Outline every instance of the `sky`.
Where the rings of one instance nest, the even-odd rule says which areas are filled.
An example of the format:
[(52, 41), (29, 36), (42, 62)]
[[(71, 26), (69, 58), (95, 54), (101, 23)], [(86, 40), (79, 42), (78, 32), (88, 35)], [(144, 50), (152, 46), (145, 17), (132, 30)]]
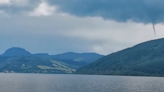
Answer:
[[(85, 52), (93, 52), (105, 55), (130, 47), (143, 42), (156, 39), (163, 38), (164, 34), (164, 28), (163, 24), (164, 20), (164, 0), (0, 0), (0, 54), (2, 54), (8, 49), (12, 47), (19, 47), (23, 48), (32, 53), (48, 53), (52, 55), (61, 53), (70, 52), (84, 53)], [(156, 37), (154, 34), (152, 25), (155, 25), (156, 33)]]

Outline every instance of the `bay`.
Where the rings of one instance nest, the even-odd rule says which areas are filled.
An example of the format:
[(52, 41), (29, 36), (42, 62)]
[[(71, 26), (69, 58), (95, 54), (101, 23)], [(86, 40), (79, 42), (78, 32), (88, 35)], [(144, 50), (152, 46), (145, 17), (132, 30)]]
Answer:
[(57, 74), (34, 74), (14, 73), (10, 73), (4, 74), (6, 73), (0, 73), (0, 92), (163, 92), (164, 90), (164, 86), (163, 88), (164, 82), (164, 78), (162, 77), (143, 77), (125, 76), (114, 76), (94, 75), (77, 75)]

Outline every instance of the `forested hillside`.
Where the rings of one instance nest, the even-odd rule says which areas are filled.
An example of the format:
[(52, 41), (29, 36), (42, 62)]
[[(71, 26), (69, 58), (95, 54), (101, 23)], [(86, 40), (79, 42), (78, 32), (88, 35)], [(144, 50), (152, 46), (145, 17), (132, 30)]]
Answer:
[(83, 74), (96, 74), (115, 75), (143, 75), (150, 76), (148, 75), (155, 76), (164, 76), (164, 39), (157, 39), (159, 40), (154, 40), (146, 42), (136, 45), (136, 46), (125, 49), (111, 54), (103, 57), (94, 62), (89, 65), (82, 68), (78, 69), (76, 73)]

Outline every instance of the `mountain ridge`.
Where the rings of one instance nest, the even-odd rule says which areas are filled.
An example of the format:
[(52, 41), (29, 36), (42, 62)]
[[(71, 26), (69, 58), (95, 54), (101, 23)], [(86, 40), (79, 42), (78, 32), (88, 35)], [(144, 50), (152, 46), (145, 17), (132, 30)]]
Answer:
[(113, 53), (103, 57), (92, 63), (79, 69), (78, 69), (76, 73), (81, 74), (93, 74), (112, 75), (133, 75), (138, 76), (136, 75), (149, 76), (164, 76), (164, 40), (163, 38), (161, 39), (152, 40), (145, 42), (141, 43), (129, 48), (124, 49), (120, 51), (116, 52)]
[[(13, 47), (8, 49), (7, 49), (4, 54), (0, 55), (0, 72), (8, 71), (11, 72), (11, 71), (25, 73), (65, 73), (71, 73), (75, 72), (77, 68), (84, 66), (88, 64), (97, 60), (98, 58), (97, 56), (101, 57), (103, 56), (98, 54), (93, 54), (87, 53), (86, 56), (83, 56), (83, 54), (76, 53), (72, 54), (68, 52), (69, 53), (65, 53), (56, 55), (50, 55), (46, 53), (40, 53), (32, 54), (24, 49), (19, 47)], [(94, 55), (98, 55), (96, 56), (92, 56)], [(60, 56), (60, 58), (57, 57)]]

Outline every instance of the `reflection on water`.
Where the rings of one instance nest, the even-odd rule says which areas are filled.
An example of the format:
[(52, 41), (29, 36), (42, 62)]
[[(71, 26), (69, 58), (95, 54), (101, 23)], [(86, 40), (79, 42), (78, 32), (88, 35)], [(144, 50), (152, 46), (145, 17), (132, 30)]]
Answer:
[(164, 90), (163, 83), (164, 85), (164, 78), (160, 77), (140, 77), (120, 76), (107, 76), (87, 75), (67, 75), (47, 74), (9, 74), (1, 73), (0, 76), (0, 92), (163, 92)]

